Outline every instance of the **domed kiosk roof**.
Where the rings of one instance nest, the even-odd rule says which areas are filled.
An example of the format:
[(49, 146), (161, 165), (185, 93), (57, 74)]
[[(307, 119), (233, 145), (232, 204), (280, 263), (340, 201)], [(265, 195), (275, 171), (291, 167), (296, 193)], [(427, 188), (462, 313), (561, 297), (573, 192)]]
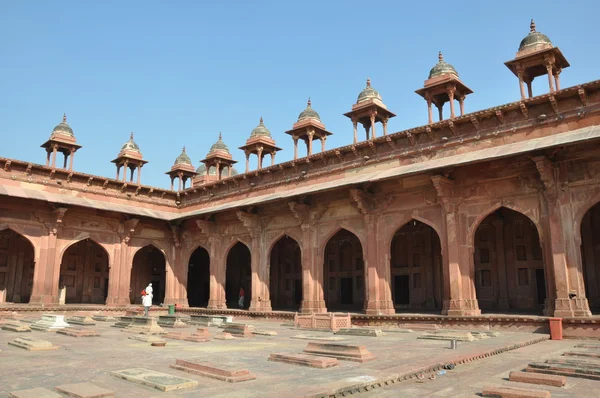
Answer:
[(182, 152), (176, 159), (174, 164), (177, 165), (184, 165), (182, 164), (189, 165), (193, 165), (192, 162), (192, 161), (188, 155), (187, 155), (185, 146), (184, 145)]
[(309, 119), (313, 119), (318, 121), (321, 122), (320, 116), (319, 115), (312, 107), (310, 97), (308, 100), (306, 109), (299, 114), (298, 118), (298, 122)]
[(429, 79), (438, 76), (446, 74), (451, 74), (458, 78), (458, 74), (455, 68), (450, 64), (444, 61), (443, 55), (440, 50), (438, 57), (438, 62), (430, 71), (429, 75)]
[(374, 99), (379, 101), (382, 102), (382, 98), (380, 94), (373, 88), (371, 86), (371, 81), (368, 77), (366, 87), (358, 96), (357, 100), (357, 104), (363, 102), (367, 101), (371, 99)]
[(271, 138), (271, 134), (270, 132), (266, 127), (263, 122), (263, 118), (261, 116), (259, 124), (256, 128), (253, 129), (251, 133), (251, 137), (259, 136), (263, 136)]
[(530, 23), (530, 33), (526, 37), (521, 40), (519, 47), (519, 52), (534, 48), (538, 48), (542, 49), (547, 48), (551, 48), (553, 47), (552, 43), (549, 38), (545, 35), (541, 33), (536, 31), (536, 26), (533, 18)]
[(66, 114), (63, 114), (63, 118), (61, 123), (55, 126), (52, 132), (52, 135), (58, 134), (63, 135), (69, 136), (75, 138), (72, 128), (68, 125), (67, 120)]

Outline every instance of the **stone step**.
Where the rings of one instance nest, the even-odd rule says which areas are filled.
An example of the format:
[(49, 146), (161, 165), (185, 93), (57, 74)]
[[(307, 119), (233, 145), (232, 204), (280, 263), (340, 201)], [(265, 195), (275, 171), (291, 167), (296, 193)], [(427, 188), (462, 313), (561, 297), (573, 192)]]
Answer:
[(268, 361), (282, 362), (299, 365), (317, 368), (326, 368), (336, 366), (338, 365), (338, 360), (334, 358), (319, 356), (299, 354), (272, 353), (269, 358)]
[(15, 332), (31, 332), (31, 329), (29, 325), (18, 322), (7, 322), (3, 324), (1, 329), (3, 330)]
[(277, 336), (278, 334), (278, 333), (274, 331), (260, 330), (255, 330), (251, 332), (255, 335), (270, 336)]
[(10, 398), (63, 398), (63, 396), (53, 391), (49, 390), (45, 388), (38, 387), (36, 388), (21, 390), (10, 392), (8, 396)]
[(325, 343), (309, 342), (303, 352), (314, 355), (320, 356), (331, 357), (342, 360), (347, 360), (357, 362), (367, 362), (375, 359), (375, 356), (371, 353), (363, 346), (340, 344), (329, 344)]
[(533, 384), (546, 385), (558, 387), (563, 387), (566, 383), (566, 378), (563, 376), (543, 374), (527, 372), (518, 372), (514, 371), (509, 373), (509, 381), (519, 382)]
[(517, 398), (550, 398), (551, 394), (549, 391), (524, 389), (509, 387), (485, 387), (482, 392), (482, 396), (487, 397)]
[(56, 346), (49, 342), (44, 340), (26, 337), (21, 337), (9, 342), (7, 344), (17, 347), (25, 349), (29, 351), (38, 351), (55, 350), (61, 348), (58, 346)]
[(79, 398), (91, 398), (114, 397), (115, 394), (112, 390), (105, 389), (90, 383), (77, 383), (75, 384), (66, 384), (55, 387), (55, 390), (70, 397)]
[(238, 337), (248, 338), (253, 337), (252, 329), (249, 325), (233, 323), (227, 323), (223, 331), (225, 333), (229, 333), (233, 336)]
[(71, 326), (64, 320), (64, 315), (42, 314), (42, 319), (32, 324), (31, 327), (32, 330), (43, 331), (53, 331)]
[(600, 359), (600, 352), (579, 351), (571, 351), (563, 353), (563, 356), (574, 357), (583, 357), (596, 358)]
[(417, 339), (421, 339), (444, 340), (449, 341), (453, 340), (467, 342), (478, 340), (471, 332), (452, 331), (444, 330), (438, 330), (440, 331), (431, 332), (420, 335)]
[(344, 328), (339, 330), (334, 334), (339, 335), (361, 336), (364, 337), (379, 337), (384, 335), (380, 329), (372, 329), (352, 328)]
[(159, 390), (165, 392), (177, 390), (197, 388), (198, 384), (198, 381), (183, 378), (142, 368), (132, 368), (116, 371), (112, 371), (110, 375), (132, 382), (148, 386)]
[(244, 369), (224, 364), (217, 364), (209, 362), (201, 362), (190, 360), (177, 359), (175, 365), (170, 365), (171, 368), (191, 373), (233, 383), (256, 379), (255, 375), (250, 373), (248, 369)]
[(96, 316), (92, 316), (92, 319), (96, 321), (105, 322), (113, 322), (117, 320), (117, 318), (110, 316), (98, 315), (94, 315)]
[(58, 330), (57, 331), (56, 333), (65, 335), (73, 337), (96, 337), (101, 335), (94, 329), (89, 329), (75, 328), (69, 327), (71, 328), (66, 328)]
[(562, 364), (540, 363), (530, 363), (526, 369), (527, 372), (551, 374), (556, 375), (585, 378), (595, 380), (600, 380), (600, 369), (592, 369), (570, 365)]
[(588, 343), (580, 343), (582, 344), (578, 344), (574, 347), (578, 348), (595, 349), (600, 349), (600, 344)]
[(306, 335), (302, 334), (302, 335), (291, 336), (290, 338), (295, 339), (307, 340), (326, 341), (341, 341), (348, 340), (345, 338), (336, 336), (332, 336), (310, 335)]
[(69, 318), (67, 321), (70, 324), (72, 324), (84, 326), (95, 326), (96, 323), (94, 321), (91, 317), (87, 316), (74, 316)]

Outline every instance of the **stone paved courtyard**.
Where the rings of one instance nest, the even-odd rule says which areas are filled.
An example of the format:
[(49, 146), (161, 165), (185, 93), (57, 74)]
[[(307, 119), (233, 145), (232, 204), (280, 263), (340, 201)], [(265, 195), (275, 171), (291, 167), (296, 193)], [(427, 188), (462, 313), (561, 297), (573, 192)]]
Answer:
[[(101, 333), (100, 337), (71, 337), (51, 332), (36, 331), (24, 333), (0, 331), (0, 396), (6, 396), (12, 391), (38, 387), (51, 389), (60, 384), (88, 382), (115, 392), (118, 397), (151, 397), (167, 395), (226, 397), (299, 397), (327, 392), (394, 374), (401, 374), (464, 356), (475, 355), (512, 345), (539, 339), (544, 335), (520, 332), (501, 332), (501, 336), (470, 342), (458, 342), (458, 350), (450, 350), (448, 341), (424, 340), (416, 339), (423, 331), (416, 330), (411, 333), (392, 332), (380, 337), (343, 336), (345, 340), (332, 343), (364, 345), (377, 359), (364, 363), (341, 361), (337, 367), (322, 369), (266, 361), (271, 353), (301, 353), (309, 341), (290, 338), (302, 334), (332, 337), (333, 333), (298, 330), (277, 322), (257, 321), (243, 321), (261, 330), (277, 331), (278, 336), (257, 336), (247, 339), (221, 340), (199, 343), (167, 339), (166, 347), (152, 347), (150, 343), (128, 339), (131, 334), (110, 326), (115, 322), (98, 322), (92, 327)], [(554, 355), (571, 348), (579, 342), (573, 340), (547, 341), (461, 365), (434, 380), (419, 382), (411, 380), (367, 392), (364, 396), (472, 396), (481, 391), (482, 386), (504, 384), (509, 371), (523, 369), (528, 362)], [(111, 376), (109, 372), (129, 368), (143, 368), (197, 381), (198, 388), (169, 392), (163, 392)], [(195, 359), (249, 369), (257, 378), (251, 381), (229, 383), (168, 368), (177, 359)], [(583, 396), (600, 384), (590, 380), (569, 378), (567, 387), (552, 389), (553, 396)], [(33, 352), (10, 346), (8, 342), (23, 336), (44, 339), (62, 348), (54, 351)], [(196, 327), (164, 330), (194, 332)], [(222, 330), (216, 327), (209, 327), (213, 336)]]

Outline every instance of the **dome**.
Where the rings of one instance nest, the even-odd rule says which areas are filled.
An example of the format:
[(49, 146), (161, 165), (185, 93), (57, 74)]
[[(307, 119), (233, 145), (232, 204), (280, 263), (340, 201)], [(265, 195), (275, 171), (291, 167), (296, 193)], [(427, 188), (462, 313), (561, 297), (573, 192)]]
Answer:
[(540, 46), (546, 48), (551, 48), (552, 44), (549, 38), (545, 35), (541, 33), (536, 31), (535, 21), (532, 18), (530, 25), (530, 32), (521, 42), (519, 46), (519, 52), (532, 48)]
[(442, 52), (440, 51), (438, 56), (439, 60), (437, 64), (431, 69), (429, 75), (429, 79), (438, 76), (445, 74), (451, 74), (458, 77), (458, 73), (452, 65), (444, 61)]
[(52, 135), (57, 134), (66, 135), (74, 138), (74, 134), (71, 128), (67, 123), (66, 113), (63, 116), (62, 122), (56, 126), (53, 130)]
[(184, 145), (182, 152), (176, 159), (174, 165), (183, 164), (192, 165), (192, 162), (190, 158), (187, 154), (186, 151), (185, 147)]
[(122, 147), (121, 149), (122, 153), (123, 151), (140, 152), (140, 150), (138, 146), (133, 140), (133, 133), (131, 133), (130, 138)]
[(367, 80), (367, 85), (365, 89), (360, 93), (357, 99), (357, 103), (363, 102), (371, 99), (375, 99), (381, 101), (382, 103), (382, 99), (380, 95), (376, 90), (371, 87), (371, 82), (369, 77)]
[[(205, 164), (201, 164), (196, 170), (196, 173), (198, 173), (198, 175), (206, 175), (206, 168)], [(216, 176), (216, 169), (213, 165), (209, 170), (209, 175), (214, 176)], [(222, 175), (225, 179), (228, 175), (228, 168), (227, 166), (223, 168)], [(236, 169), (232, 167), (232, 176), (237, 175), (238, 173)]]
[(229, 153), (228, 147), (227, 146), (222, 140), (222, 135), (223, 134), (219, 133), (219, 137), (216, 143), (212, 145), (209, 152), (212, 152), (217, 150), (221, 150), (226, 152)]
[(254, 129), (253, 129), (251, 133), (251, 137), (258, 136), (265, 136), (271, 138), (271, 134), (269, 130), (264, 126), (263, 122), (263, 118), (261, 116), (259, 125)]
[(309, 97), (306, 109), (299, 114), (298, 118), (298, 122), (302, 121), (303, 120), (312, 119), (316, 120), (320, 122), (320, 117), (318, 113), (311, 107), (311, 101)]

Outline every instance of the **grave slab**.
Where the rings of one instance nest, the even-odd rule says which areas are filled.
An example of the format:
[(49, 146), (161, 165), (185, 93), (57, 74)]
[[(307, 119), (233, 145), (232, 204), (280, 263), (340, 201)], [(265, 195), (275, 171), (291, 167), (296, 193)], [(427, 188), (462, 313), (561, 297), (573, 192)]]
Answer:
[(144, 385), (166, 392), (175, 390), (190, 389), (195, 388), (199, 385), (197, 381), (154, 371), (142, 368), (132, 368), (116, 371), (112, 371), (110, 375), (135, 383)]
[(94, 321), (91, 317), (87, 316), (74, 316), (69, 318), (67, 321), (70, 324), (72, 324), (84, 326), (95, 326), (96, 323)]
[(167, 333), (163, 328), (159, 326), (157, 320), (151, 317), (133, 317), (132, 323), (124, 327), (122, 331), (127, 333), (146, 334), (165, 334)]
[(302, 334), (300, 335), (292, 336), (289, 338), (296, 339), (307, 340), (328, 341), (340, 341), (347, 340), (346, 338), (334, 336), (330, 336), (310, 335), (306, 335)]
[(101, 335), (95, 330), (93, 329), (74, 328), (70, 327), (71, 328), (66, 328), (58, 330), (57, 331), (58, 334), (61, 334), (66, 335), (72, 337), (96, 337)]
[(229, 333), (233, 336), (237, 337), (248, 338), (253, 337), (253, 334), (249, 325), (233, 323), (227, 323), (223, 331), (225, 333)]
[(485, 387), (482, 392), (482, 396), (487, 397), (517, 398), (550, 398), (552, 394), (548, 391), (524, 389), (508, 387)]
[(59, 348), (59, 346), (56, 346), (49, 342), (44, 340), (27, 337), (21, 337), (9, 342), (7, 344), (17, 347), (25, 349), (29, 351), (36, 351), (55, 350)]
[(15, 332), (31, 332), (31, 329), (29, 325), (18, 322), (7, 322), (2, 325), (2, 330), (10, 331)]
[(79, 398), (92, 398), (113, 397), (115, 396), (114, 392), (110, 390), (100, 387), (90, 383), (78, 383), (74, 384), (66, 384), (55, 387), (56, 391), (64, 394), (70, 397)]
[(229, 333), (223, 332), (216, 334), (214, 338), (218, 340), (231, 340), (236, 338)]
[(595, 349), (600, 349), (600, 344), (588, 343), (580, 343), (582, 344), (578, 344), (574, 347), (578, 348)]
[(444, 340), (452, 340), (468, 342), (478, 340), (471, 332), (461, 331), (457, 331), (439, 330), (419, 335), (418, 339)]
[(250, 373), (248, 369), (239, 368), (220, 363), (218, 364), (193, 360), (189, 360), (177, 359), (175, 365), (170, 365), (171, 368), (191, 373), (233, 383), (256, 379), (255, 375)]
[(523, 372), (518, 372), (514, 371), (509, 373), (509, 381), (533, 384), (546, 385), (550, 386), (561, 387), (566, 384), (566, 377), (562, 376), (543, 374)]
[(94, 315), (96, 316), (92, 316), (92, 319), (96, 321), (103, 322), (113, 322), (117, 320), (117, 318), (110, 316), (98, 315)]
[(380, 329), (373, 329), (351, 328), (343, 328), (345, 329), (340, 329), (334, 334), (339, 335), (361, 336), (364, 337), (379, 337), (384, 335)]
[(277, 336), (278, 334), (278, 333), (274, 331), (260, 330), (255, 330), (251, 332), (255, 335), (270, 336)]
[(158, 321), (158, 325), (162, 327), (177, 328), (186, 328), (188, 325), (182, 321), (180, 317), (173, 315), (160, 315)]
[(146, 342), (152, 343), (155, 342), (163, 342), (164, 340), (160, 337), (155, 336), (151, 335), (132, 335), (134, 336), (129, 336), (129, 339)]
[(37, 387), (39, 388), (34, 388), (30, 389), (14, 391), (9, 394), (9, 398), (63, 398), (62, 395), (52, 391), (45, 388)]
[(527, 372), (538, 373), (584, 378), (595, 380), (600, 380), (600, 368), (593, 368), (568, 364), (546, 363), (530, 363), (526, 369)]
[(278, 353), (274, 353), (270, 355), (268, 360), (270, 361), (287, 363), (317, 368), (326, 368), (336, 366), (338, 365), (338, 360), (335, 358), (325, 357), (312, 355), (300, 354)]
[(43, 314), (42, 319), (32, 324), (31, 327), (32, 330), (43, 331), (55, 331), (70, 326), (64, 319), (64, 315), (47, 314)]
[(357, 362), (367, 362), (375, 359), (375, 356), (371, 353), (363, 346), (340, 344), (333, 344), (309, 342), (303, 352), (314, 355), (336, 358), (342, 360), (347, 360)]
[(600, 359), (600, 352), (585, 351), (581, 350), (583, 351), (574, 351), (564, 352), (563, 354), (564, 356), (581, 357), (597, 358)]

